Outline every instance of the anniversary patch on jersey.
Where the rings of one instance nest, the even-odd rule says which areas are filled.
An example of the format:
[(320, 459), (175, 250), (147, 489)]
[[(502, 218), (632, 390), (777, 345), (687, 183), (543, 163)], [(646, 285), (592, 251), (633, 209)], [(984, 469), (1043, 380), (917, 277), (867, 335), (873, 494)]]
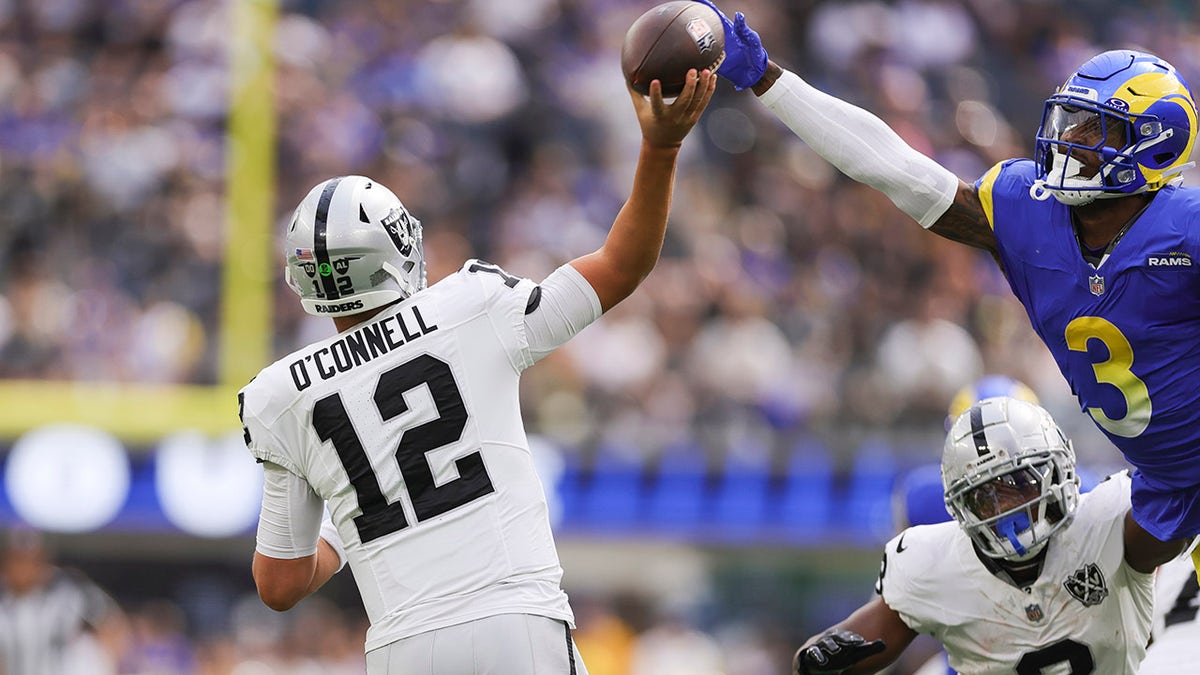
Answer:
[(1076, 570), (1064, 580), (1063, 586), (1070, 594), (1086, 606), (1092, 606), (1100, 604), (1107, 596), (1109, 592), (1102, 572), (1098, 565), (1094, 563), (1089, 564)]

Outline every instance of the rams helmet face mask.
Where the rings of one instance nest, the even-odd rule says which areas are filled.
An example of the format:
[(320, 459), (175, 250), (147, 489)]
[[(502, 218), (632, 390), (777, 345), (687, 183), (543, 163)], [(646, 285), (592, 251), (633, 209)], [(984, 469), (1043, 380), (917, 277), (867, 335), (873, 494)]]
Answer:
[(1079, 494), (1073, 449), (1049, 414), (1038, 406), (1014, 398), (998, 397), (979, 401), (956, 419), (945, 441), (942, 474), (947, 509), (984, 555), (1013, 562), (1028, 560), (1041, 552), (1051, 537), (1071, 520), (1078, 504)]
[(1189, 86), (1169, 63), (1152, 55), (1129, 50), (1104, 52), (1085, 63), (1047, 100), (1036, 139), (1035, 160), (1038, 166), (1038, 178), (1030, 192), (1035, 198), (1044, 199), (1051, 195), (1067, 205), (1083, 205), (1100, 198), (1114, 198), (1156, 190), (1178, 180), (1186, 167), (1197, 135), (1197, 111)]
[(318, 316), (338, 317), (373, 309), (410, 296), (426, 287), (426, 271), (423, 253), (421, 224), (386, 187), (366, 177), (346, 176), (327, 180), (313, 188), (296, 209), (285, 238), (285, 277), (289, 285), (299, 296), (306, 312)]

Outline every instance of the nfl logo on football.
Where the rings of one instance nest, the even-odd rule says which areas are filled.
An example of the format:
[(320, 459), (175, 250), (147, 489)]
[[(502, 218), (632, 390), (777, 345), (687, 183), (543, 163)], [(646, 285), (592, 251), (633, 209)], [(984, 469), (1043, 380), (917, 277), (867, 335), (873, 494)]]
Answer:
[(706, 53), (712, 49), (716, 40), (716, 36), (708, 25), (703, 19), (695, 18), (690, 21), (686, 26), (687, 32), (691, 35), (701, 53)]
[(1089, 289), (1092, 294), (1098, 296), (1102, 295), (1105, 291), (1105, 281), (1103, 277), (1099, 275), (1089, 276)]

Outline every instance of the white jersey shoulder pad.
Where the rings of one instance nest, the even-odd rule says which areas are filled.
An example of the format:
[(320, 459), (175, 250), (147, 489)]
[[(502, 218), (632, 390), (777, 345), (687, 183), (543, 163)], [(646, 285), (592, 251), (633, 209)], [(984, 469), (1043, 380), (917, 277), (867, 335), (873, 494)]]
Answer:
[(922, 617), (937, 616), (947, 574), (956, 574), (954, 565), (948, 563), (970, 549), (969, 540), (955, 521), (915, 526), (903, 531), (886, 544), (876, 589), (888, 606), (898, 613), (908, 626), (918, 632), (930, 632)]
[(287, 373), (287, 357), (264, 369), (238, 393), (238, 409), (243, 428), (243, 438), (252, 455), (259, 461), (269, 461), (280, 465), (295, 473), (300, 474), (298, 464), (288, 451), (288, 446), (272, 431), (278, 428), (277, 422), (286, 412), (297, 396)]

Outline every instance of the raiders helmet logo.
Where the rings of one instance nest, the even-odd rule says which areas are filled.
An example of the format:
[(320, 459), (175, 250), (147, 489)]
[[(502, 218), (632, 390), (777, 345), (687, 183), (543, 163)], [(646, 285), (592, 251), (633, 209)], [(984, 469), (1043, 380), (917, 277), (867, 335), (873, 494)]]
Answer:
[(414, 235), (412, 223), (409, 214), (403, 209), (392, 209), (382, 222), (384, 227), (401, 255), (408, 256), (412, 253)]

